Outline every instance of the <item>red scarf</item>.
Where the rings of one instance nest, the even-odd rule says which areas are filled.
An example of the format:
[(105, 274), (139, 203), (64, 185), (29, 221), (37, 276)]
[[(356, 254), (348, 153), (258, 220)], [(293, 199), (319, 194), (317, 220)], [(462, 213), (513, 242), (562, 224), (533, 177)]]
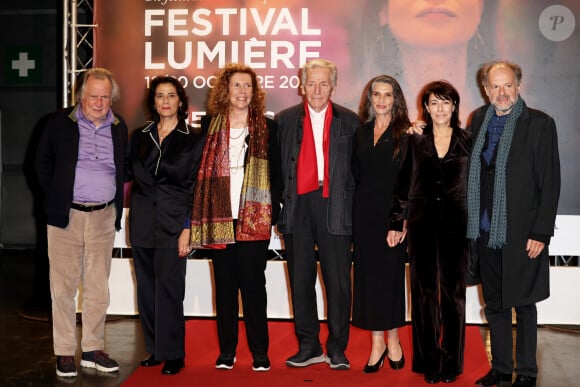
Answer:
[[(308, 105), (306, 102), (304, 106), (305, 112), (305, 116), (303, 126), (303, 137), (297, 163), (297, 195), (305, 194), (317, 190), (319, 186), (317, 166), (317, 158), (312, 125)], [(329, 193), (329, 140), (330, 128), (332, 117), (332, 106), (329, 102), (324, 118), (323, 139), (324, 169), (323, 192), (323, 197), (328, 199)]]

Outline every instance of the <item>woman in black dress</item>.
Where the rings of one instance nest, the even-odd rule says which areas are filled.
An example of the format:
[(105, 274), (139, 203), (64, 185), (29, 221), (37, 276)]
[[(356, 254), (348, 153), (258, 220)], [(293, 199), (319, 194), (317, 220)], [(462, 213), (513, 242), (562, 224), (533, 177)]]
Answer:
[[(372, 346), (368, 362), (362, 371), (366, 373), (376, 372), (383, 364), (386, 355), (392, 369), (401, 369), (404, 364), (404, 357), (398, 336), (398, 328), (405, 324), (405, 255), (403, 243), (390, 248), (387, 244), (387, 222), (391, 206), (392, 191), (399, 169), (399, 148), (406, 129), (410, 126), (405, 98), (397, 81), (392, 77), (385, 75), (379, 75), (368, 82), (361, 102), (359, 115), (363, 124), (356, 130), (354, 145), (353, 168), (356, 184), (353, 213), (354, 272), (353, 325), (372, 332)], [(384, 331), (389, 333), (385, 344)]]
[(409, 136), (406, 146), (402, 148), (401, 169), (394, 192), (388, 239), (390, 245), (398, 243), (405, 220), (408, 234), (413, 335), (413, 372), (423, 373), (427, 383), (453, 382), (463, 370), (467, 254), (466, 228), (467, 224), (466, 196), (467, 186), (466, 170), (471, 146), (470, 134), (459, 127), (459, 95), (452, 85), (444, 81), (436, 81), (427, 85), (422, 92), (423, 119), (426, 124), (422, 135)]

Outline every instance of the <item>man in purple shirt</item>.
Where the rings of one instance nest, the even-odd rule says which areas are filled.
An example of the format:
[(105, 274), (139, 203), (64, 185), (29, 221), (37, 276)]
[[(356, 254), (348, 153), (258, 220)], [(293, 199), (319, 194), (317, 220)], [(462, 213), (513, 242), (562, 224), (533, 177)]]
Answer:
[(119, 365), (104, 352), (104, 326), (109, 300), (108, 278), (110, 270), (115, 231), (119, 229), (123, 206), (123, 183), (126, 164), (127, 128), (123, 119), (111, 111), (111, 103), (120, 96), (118, 86), (109, 70), (94, 67), (85, 73), (78, 88), (77, 105), (51, 114), (42, 132), (37, 151), (35, 166), (39, 182), (45, 192), (45, 209), (47, 222), (48, 251), (50, 266), (50, 282), (52, 305), (54, 351), (57, 358), (56, 373), (62, 377), (73, 377), (77, 375), (74, 357), (77, 346), (75, 334), (76, 318), (76, 305), (74, 299), (79, 283), (82, 283), (82, 355), (80, 365), (104, 372), (118, 371)]

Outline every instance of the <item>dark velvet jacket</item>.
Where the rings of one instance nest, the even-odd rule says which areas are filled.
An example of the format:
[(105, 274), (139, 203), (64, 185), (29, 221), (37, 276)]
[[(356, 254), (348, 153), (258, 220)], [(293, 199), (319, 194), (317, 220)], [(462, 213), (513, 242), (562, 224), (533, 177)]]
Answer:
[[(38, 181), (42, 188), (45, 195), (45, 208), (47, 224), (63, 228), (69, 224), (69, 214), (73, 196), (76, 166), (78, 158), (79, 134), (76, 111), (81, 106), (77, 105), (51, 114), (43, 130), (38, 144), (35, 165)], [(115, 227), (119, 231), (123, 210), (124, 180), (126, 172), (128, 131), (125, 122), (119, 115), (115, 114), (111, 129), (114, 153), (116, 191), (114, 201), (116, 209)]]
[[(402, 161), (401, 170), (397, 179), (389, 221), (389, 230), (402, 230), (403, 221), (407, 219), (409, 229), (418, 227), (417, 232), (425, 225), (436, 223), (450, 231), (458, 232), (465, 236), (467, 217), (466, 203), (467, 189), (467, 168), (469, 155), (471, 151), (471, 137), (470, 133), (459, 128), (454, 128), (447, 154), (441, 160), (438, 156), (434, 143), (433, 131), (426, 128), (425, 134), (408, 136), (405, 143), (402, 147)], [(429, 218), (434, 214), (431, 210), (434, 203), (444, 206), (445, 216), (437, 219)]]

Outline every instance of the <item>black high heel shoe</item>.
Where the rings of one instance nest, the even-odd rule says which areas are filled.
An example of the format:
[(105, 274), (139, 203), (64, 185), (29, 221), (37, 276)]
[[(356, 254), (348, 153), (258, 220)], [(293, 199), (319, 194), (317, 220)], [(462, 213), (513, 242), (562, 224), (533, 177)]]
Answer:
[(404, 355), (403, 351), (402, 346), (398, 345), (401, 347), (401, 357), (399, 360), (395, 361), (394, 361), (387, 356), (389, 363), (390, 367), (395, 370), (400, 370), (404, 367), (405, 361)]
[(363, 373), (373, 373), (377, 372), (380, 368), (382, 368), (384, 364), (384, 359), (388, 352), (389, 351), (386, 347), (384, 351), (376, 363), (372, 365), (365, 365), (364, 370), (363, 368)]

